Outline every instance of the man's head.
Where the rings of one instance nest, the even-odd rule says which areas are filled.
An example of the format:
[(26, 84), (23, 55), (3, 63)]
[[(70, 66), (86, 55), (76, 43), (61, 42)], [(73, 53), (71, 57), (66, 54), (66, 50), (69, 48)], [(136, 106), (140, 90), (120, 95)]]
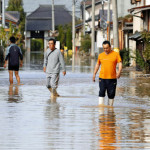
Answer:
[(51, 38), (50, 40), (49, 38), (49, 43), (48, 41), (49, 47), (52, 51), (53, 50), (55, 49), (56, 40)]
[(104, 41), (103, 44), (103, 49), (106, 54), (109, 54), (111, 51), (111, 45), (109, 41)]
[(16, 41), (15, 37), (13, 36), (11, 36), (9, 40), (10, 40), (11, 43), (15, 43)]

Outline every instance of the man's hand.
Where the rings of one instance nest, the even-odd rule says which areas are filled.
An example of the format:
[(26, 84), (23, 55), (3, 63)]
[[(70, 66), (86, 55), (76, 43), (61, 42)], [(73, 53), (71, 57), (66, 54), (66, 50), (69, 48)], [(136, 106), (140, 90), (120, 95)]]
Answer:
[(7, 63), (6, 59), (3, 67), (6, 68), (7, 64)]
[(43, 71), (46, 72), (46, 67), (43, 67)]
[(20, 65), (21, 68), (23, 66), (23, 62), (21, 62)]
[(94, 70), (93, 77), (93, 82), (95, 82), (95, 78), (100, 66), (100, 65), (101, 64), (97, 63)]
[(95, 74), (93, 74), (93, 82), (95, 82)]
[(6, 64), (5, 63), (3, 67), (6, 68)]
[(63, 73), (64, 77), (66, 75), (66, 71), (64, 71)]
[(116, 78), (119, 79), (121, 75), (121, 72), (117, 72), (116, 74)]
[(116, 75), (116, 78), (119, 79), (121, 75), (122, 67), (122, 62), (120, 62), (119, 65), (119, 69)]

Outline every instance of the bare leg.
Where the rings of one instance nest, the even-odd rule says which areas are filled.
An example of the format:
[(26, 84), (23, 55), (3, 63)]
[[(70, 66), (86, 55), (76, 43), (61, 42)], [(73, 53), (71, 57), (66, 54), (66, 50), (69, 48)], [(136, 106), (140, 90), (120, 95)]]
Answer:
[(20, 85), (20, 81), (19, 72), (17, 71), (15, 71), (15, 74), (18, 85)]
[(9, 80), (11, 86), (13, 83), (13, 71), (10, 71), (9, 69)]

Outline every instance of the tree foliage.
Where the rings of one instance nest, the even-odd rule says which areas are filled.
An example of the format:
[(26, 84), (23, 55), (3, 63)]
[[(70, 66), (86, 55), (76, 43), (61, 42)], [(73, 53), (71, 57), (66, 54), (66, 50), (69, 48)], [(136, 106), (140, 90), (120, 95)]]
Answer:
[(43, 39), (32, 39), (31, 42), (31, 50), (34, 51), (39, 51), (44, 49), (44, 44)]
[(58, 34), (57, 40), (61, 41), (60, 42), (60, 46), (62, 49), (65, 45), (65, 36), (64, 27), (61, 25), (59, 25), (58, 28), (59, 36)]
[(72, 36), (71, 27), (69, 28), (67, 28), (66, 39), (66, 46), (69, 48), (67, 49), (72, 49)]
[(71, 24), (69, 24), (62, 26), (63, 25), (59, 25), (57, 28), (57, 29), (59, 33), (58, 37), (57, 38), (58, 41), (60, 41), (61, 47), (62, 48), (64, 48), (64, 46), (67, 46), (69, 50), (70, 49), (72, 48), (72, 35), (71, 28), (72, 28)]
[(120, 51), (121, 60), (122, 58), (123, 67), (129, 66), (130, 64), (130, 59), (129, 52), (130, 50), (125, 48)]
[(81, 43), (80, 51), (83, 51), (87, 53), (88, 52), (89, 52), (90, 47), (91, 49), (91, 38), (89, 34), (84, 35), (86, 36), (82, 36)]
[(9, 0), (8, 5), (7, 11), (16, 11), (20, 12), (20, 25), (19, 23), (20, 27), (22, 36), (24, 35), (25, 25), (25, 19), (26, 15), (23, 8), (23, 1), (21, 0)]
[(147, 72), (145, 73), (150, 73), (150, 32), (144, 31), (143, 33), (142, 31), (142, 36), (144, 44), (144, 50), (140, 51), (142, 50), (138, 50), (137, 55), (137, 61), (138, 65), (142, 67)]
[(0, 27), (0, 40), (2, 40), (2, 44), (5, 48), (6, 47), (9, 45), (8, 41), (9, 43), (9, 38), (12, 36), (14, 36), (17, 40), (16, 44), (17, 43), (21, 48), (22, 46), (22, 42), (23, 44), (22, 38), (20, 25), (19, 28), (17, 28), (13, 26), (12, 25), (10, 22), (9, 27), (9, 32), (5, 31), (6, 30), (2, 27)]

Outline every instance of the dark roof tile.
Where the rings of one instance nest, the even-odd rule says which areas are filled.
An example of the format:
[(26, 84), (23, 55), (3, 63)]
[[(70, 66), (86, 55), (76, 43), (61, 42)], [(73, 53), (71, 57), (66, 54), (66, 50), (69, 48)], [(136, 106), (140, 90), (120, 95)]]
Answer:
[[(51, 26), (52, 22), (51, 18), (52, 16), (52, 9), (51, 5), (40, 5), (39, 8), (37, 8), (34, 12), (27, 16), (27, 20), (26, 29), (30, 31), (31, 30), (42, 30), (40, 31), (47, 30), (51, 30)], [(64, 5), (55, 5), (55, 23), (56, 27), (58, 25), (64, 25), (71, 22), (72, 21), (72, 17), (70, 13), (66, 10)]]

